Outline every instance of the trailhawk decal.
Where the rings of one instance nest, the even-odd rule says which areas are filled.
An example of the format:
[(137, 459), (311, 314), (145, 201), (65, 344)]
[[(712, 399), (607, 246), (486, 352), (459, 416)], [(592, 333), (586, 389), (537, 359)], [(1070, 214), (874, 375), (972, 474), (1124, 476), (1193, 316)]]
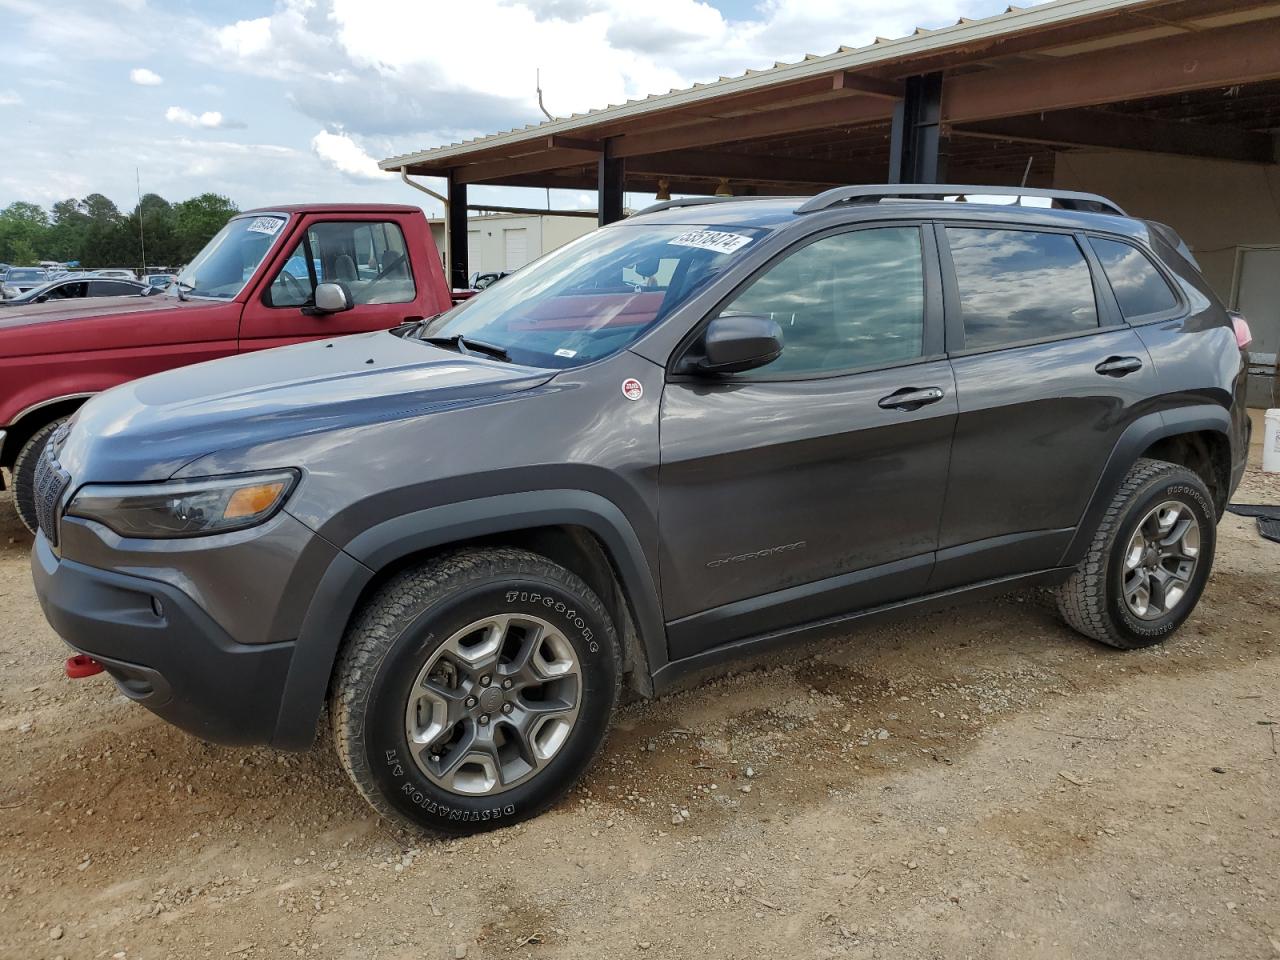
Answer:
[(669, 245), (688, 247), (708, 250), (718, 253), (732, 253), (752, 242), (753, 237), (727, 232), (704, 230), (688, 231), (668, 241)]

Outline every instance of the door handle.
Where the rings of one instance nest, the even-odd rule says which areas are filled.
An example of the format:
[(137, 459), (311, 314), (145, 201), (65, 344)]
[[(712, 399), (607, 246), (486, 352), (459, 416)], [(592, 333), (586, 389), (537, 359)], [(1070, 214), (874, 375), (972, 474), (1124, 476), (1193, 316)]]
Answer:
[(902, 388), (878, 401), (878, 406), (883, 409), (891, 409), (911, 411), (926, 405), (940, 401), (944, 396), (944, 391), (936, 386), (922, 389), (912, 388)]
[(1113, 356), (1095, 365), (1095, 371), (1100, 374), (1113, 377), (1122, 377), (1141, 368), (1143, 363), (1138, 357), (1128, 356)]

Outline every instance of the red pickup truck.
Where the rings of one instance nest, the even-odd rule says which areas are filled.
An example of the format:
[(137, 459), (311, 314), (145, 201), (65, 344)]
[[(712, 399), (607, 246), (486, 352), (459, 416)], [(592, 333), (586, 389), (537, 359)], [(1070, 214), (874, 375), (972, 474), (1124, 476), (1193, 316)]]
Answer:
[(308, 204), (250, 210), (231, 219), (164, 292), (142, 297), (81, 299), (0, 310), (0, 466), (10, 469), (16, 509), (29, 529), (35, 528), (34, 470), (44, 445), (55, 429), (91, 395), (130, 380), (182, 365), (312, 339), (388, 328), (449, 309), (452, 300), (427, 222), (420, 208), (400, 205)]

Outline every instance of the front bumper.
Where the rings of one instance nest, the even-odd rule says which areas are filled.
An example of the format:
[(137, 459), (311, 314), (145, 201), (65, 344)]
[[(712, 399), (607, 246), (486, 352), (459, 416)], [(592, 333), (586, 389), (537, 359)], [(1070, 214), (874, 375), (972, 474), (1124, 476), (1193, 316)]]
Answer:
[(172, 585), (154, 579), (112, 572), (57, 557), (43, 533), (37, 535), (32, 554), (32, 572), (39, 601), (51, 626), (72, 649), (100, 661), (123, 693), (169, 722), (205, 740), (227, 744), (260, 744), (272, 741), (294, 649), (293, 641), (244, 645), (233, 640), (190, 596)]

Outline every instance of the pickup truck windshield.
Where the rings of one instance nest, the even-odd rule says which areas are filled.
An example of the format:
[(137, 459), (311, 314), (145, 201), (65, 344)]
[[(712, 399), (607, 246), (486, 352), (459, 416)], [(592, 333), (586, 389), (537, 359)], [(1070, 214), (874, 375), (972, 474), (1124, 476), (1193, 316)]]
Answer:
[(224, 300), (234, 299), (249, 281), (282, 232), (287, 218), (281, 214), (239, 216), (228, 222), (193, 259), (168, 289), (166, 295), (177, 296), (180, 288), (182, 295)]
[(499, 349), (514, 362), (539, 367), (568, 368), (596, 360), (620, 350), (708, 284), (768, 231), (757, 228), (659, 224), (621, 224), (588, 234), (494, 284), (491, 288), (425, 325), (419, 336), (423, 339), (444, 340), (458, 336)]

